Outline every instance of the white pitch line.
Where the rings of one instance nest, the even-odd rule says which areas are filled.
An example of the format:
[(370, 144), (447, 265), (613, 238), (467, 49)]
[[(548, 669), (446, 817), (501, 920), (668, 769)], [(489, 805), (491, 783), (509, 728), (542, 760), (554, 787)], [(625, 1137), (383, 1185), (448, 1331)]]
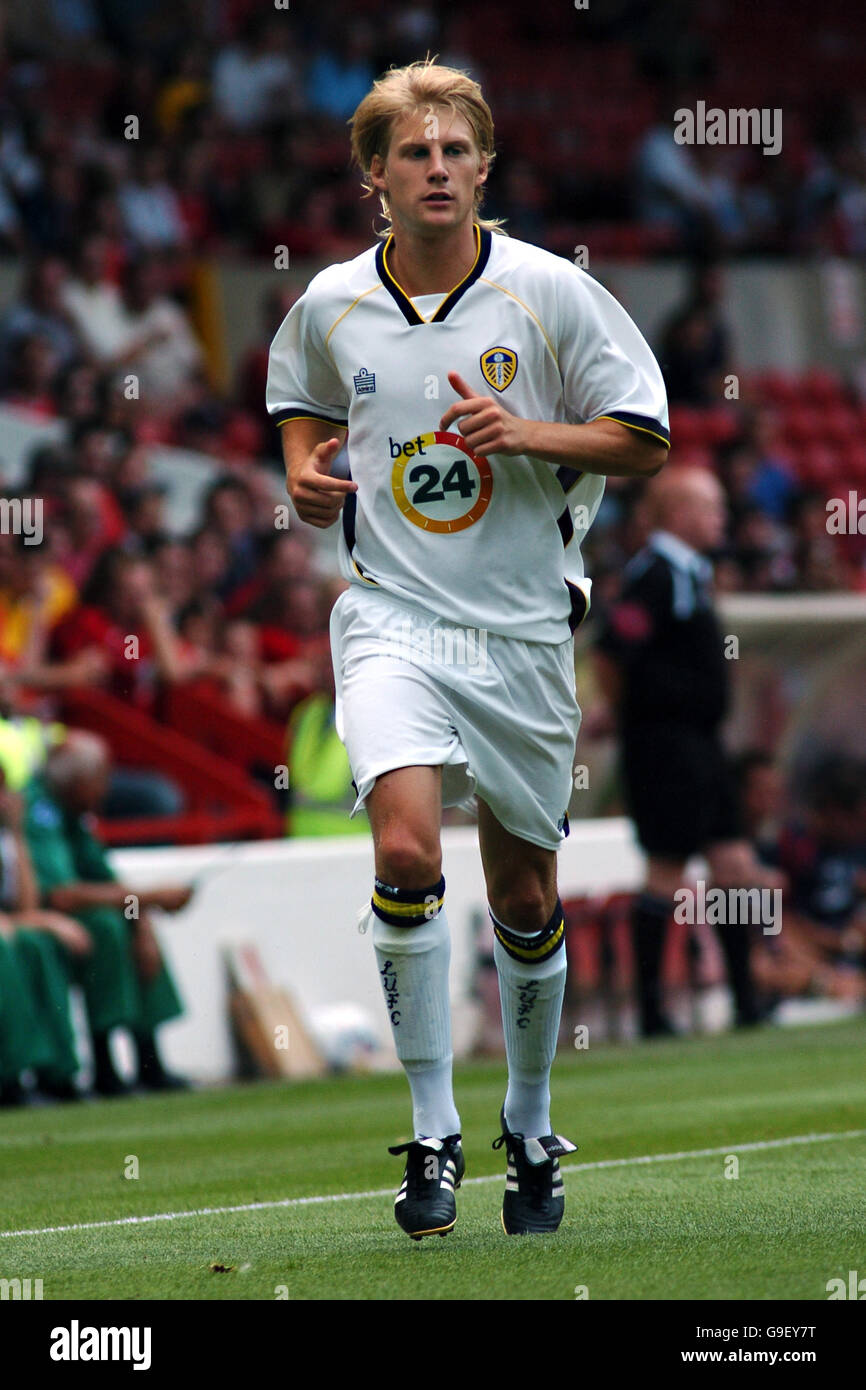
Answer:
[[(189, 1219), (196, 1217), (288, 1208), (348, 1201), (393, 1197), (393, 1188), (359, 1192), (317, 1195), (268, 1201), (119, 1218), (91, 1222), (0, 1232), (0, 1239), (42, 1235)], [(861, 1138), (866, 1137), (866, 1128), (847, 1131), (795, 1136), (687, 1151), (610, 1159), (560, 1166), (563, 1174), (600, 1170), (609, 1168), (651, 1164), (817, 1143)], [(503, 1182), (502, 1173), (463, 1179), (463, 1186)]]

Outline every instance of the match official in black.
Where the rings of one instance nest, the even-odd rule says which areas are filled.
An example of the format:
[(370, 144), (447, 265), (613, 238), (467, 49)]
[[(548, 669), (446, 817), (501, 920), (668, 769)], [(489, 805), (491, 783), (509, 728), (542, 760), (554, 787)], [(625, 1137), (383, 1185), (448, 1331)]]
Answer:
[[(723, 540), (726, 516), (723, 492), (714, 475), (701, 467), (670, 467), (650, 484), (646, 497), (653, 529), (647, 544), (627, 565), (621, 594), (606, 615), (594, 650), (602, 689), (618, 715), (625, 800), (648, 861), (644, 890), (635, 899), (632, 921), (641, 1034), (650, 1036), (675, 1032), (663, 1010), (661, 996), (661, 968), (667, 928), (688, 859), (699, 852), (706, 858), (713, 884), (722, 888), (776, 886), (780, 881), (759, 864), (739, 825), (736, 790), (718, 731), (728, 705), (729, 665), (713, 604), (711, 562), (706, 558)], [(749, 930), (744, 924), (715, 927), (723, 950), (740, 1026), (759, 1021), (749, 967)]]

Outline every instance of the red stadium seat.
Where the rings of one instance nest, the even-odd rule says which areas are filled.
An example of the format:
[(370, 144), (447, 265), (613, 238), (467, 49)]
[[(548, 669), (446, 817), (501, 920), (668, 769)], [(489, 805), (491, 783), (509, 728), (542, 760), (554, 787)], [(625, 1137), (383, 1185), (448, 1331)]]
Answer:
[(860, 437), (860, 428), (857, 412), (848, 406), (842, 405), (832, 405), (822, 412), (824, 437), (828, 442), (837, 446), (856, 441)]
[(839, 474), (839, 458), (836, 451), (824, 445), (816, 445), (805, 446), (801, 451), (799, 468), (801, 481), (812, 488), (823, 489), (833, 486)]
[(803, 399), (816, 406), (827, 406), (843, 401), (845, 394), (844, 386), (841, 381), (833, 372), (820, 368), (811, 368), (801, 379), (801, 392)]
[(794, 446), (801, 445), (820, 444), (825, 440), (824, 413), (801, 404), (788, 409), (784, 415), (782, 425), (782, 434), (785, 441)]
[(800, 401), (800, 390), (798, 381), (794, 377), (780, 371), (771, 370), (749, 377), (749, 384), (753, 386), (759, 398), (770, 404), (780, 407), (794, 406)]
[(716, 446), (729, 442), (740, 433), (740, 423), (737, 411), (725, 405), (719, 405), (703, 413), (702, 425), (704, 441), (711, 445)]
[(692, 407), (677, 405), (670, 409), (670, 429), (672, 446), (681, 449), (703, 444), (706, 438), (704, 413)]

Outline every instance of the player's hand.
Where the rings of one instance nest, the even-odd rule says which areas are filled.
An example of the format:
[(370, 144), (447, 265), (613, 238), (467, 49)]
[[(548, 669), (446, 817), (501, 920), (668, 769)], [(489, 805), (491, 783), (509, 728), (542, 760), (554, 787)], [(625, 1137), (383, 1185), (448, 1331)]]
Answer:
[(290, 498), (301, 520), (321, 529), (331, 526), (337, 519), (348, 494), (357, 491), (357, 484), (351, 480), (330, 477), (330, 470), (342, 444), (341, 439), (333, 438), (317, 445), (295, 474), (290, 470), (287, 487)]
[(157, 906), (166, 912), (175, 912), (184, 909), (192, 898), (193, 890), (191, 886), (179, 885), (153, 889), (139, 896), (142, 901), (146, 898), (147, 905)]
[[(41, 910), (33, 917), (33, 926), (52, 935), (74, 956), (85, 956), (93, 952), (93, 941), (89, 933), (81, 923), (72, 917), (58, 911), (48, 910)], [(30, 925), (30, 920), (26, 913), (21, 915), (23, 925)]]
[(457, 372), (448, 372), (448, 381), (462, 399), (447, 409), (440, 422), (439, 430), (448, 431), (454, 423), (459, 421), (459, 431), (472, 453), (484, 455), (491, 453), (517, 455), (526, 452), (525, 421), (507, 411), (489, 396), (478, 396)]

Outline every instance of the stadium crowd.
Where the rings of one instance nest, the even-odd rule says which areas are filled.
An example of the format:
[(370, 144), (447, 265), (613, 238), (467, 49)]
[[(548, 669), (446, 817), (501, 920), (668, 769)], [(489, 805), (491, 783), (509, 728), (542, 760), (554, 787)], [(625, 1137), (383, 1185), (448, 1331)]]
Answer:
[[(8, 0), (0, 40), (5, 93), (0, 151), (0, 243), (8, 251), (40, 250), (75, 255), (86, 226), (95, 221), (115, 245), (167, 250), (176, 258), (199, 252), (272, 256), (274, 244), (330, 260), (363, 248), (369, 238), (371, 204), (359, 204), (356, 178), (347, 165), (345, 121), (379, 72), (434, 51), (445, 64), (470, 67), (492, 97), (503, 153), (490, 198), (491, 212), (508, 217), (515, 234), (567, 253), (592, 222), (595, 253), (665, 254), (710, 245), (718, 252), (860, 255), (866, 248), (866, 117), (863, 106), (862, 16), (831, 0), (803, 26), (782, 23), (790, 7), (774, 0), (750, 15), (749, 44), (741, 45), (723, 8), (707, 0), (598, 0), (579, 11), (556, 0), (473, 5), (468, 11), (425, 0), (383, 9), (373, 0), (263, 4), (258, 0)], [(673, 114), (701, 99), (706, 105), (785, 108), (783, 147), (768, 158), (757, 146), (683, 145), (673, 139)]]
[[(217, 386), (192, 310), (202, 256), (268, 257), (282, 244), (296, 257), (351, 255), (370, 240), (371, 212), (346, 161), (346, 119), (378, 70), (430, 47), (482, 74), (502, 121), (504, 154), (491, 182), (488, 210), (506, 217), (513, 233), (570, 248), (586, 220), (567, 222), (570, 210), (619, 208), (639, 229), (668, 228), (642, 251), (690, 249), (699, 223), (701, 250), (855, 251), (863, 195), (864, 114), (843, 81), (833, 102), (803, 104), (822, 118), (787, 141), (761, 217), (777, 229), (768, 242), (725, 232), (738, 218), (698, 209), (697, 174), (719, 188), (729, 174), (752, 186), (746, 150), (732, 173), (729, 150), (701, 147), (702, 169), (676, 173), (677, 198), (650, 167), (659, 157), (658, 103), (675, 87), (731, 79), (728, 51), (710, 42), (713, 7), (703, 7), (688, 42), (676, 37), (678, 6), (603, 5), (586, 17), (575, 61), (591, 72), (604, 55), (632, 95), (633, 140), (617, 140), (605, 198), (599, 198), (590, 141), (567, 150), (548, 91), (532, 102), (512, 57), (516, 44), (549, 56), (573, 19), (561, 6), (498, 6), (494, 42), (479, 44), (484, 25), (420, 0), (377, 20), (370, 5), (279, 8), (233, 0), (128, 6), (109, 0), (12, 2), (0, 27), (3, 86), (0, 149), (0, 250), (22, 266), (17, 294), (0, 309), (0, 405), (27, 420), (63, 422), (63, 438), (35, 449), (19, 495), (43, 500), (45, 539), (38, 547), (0, 535), (0, 663), (16, 705), (49, 714), (64, 690), (99, 687), (152, 714), (166, 685), (203, 684), (239, 716), (285, 722), (297, 702), (320, 687), (333, 582), (318, 575), (302, 527), (275, 531), (271, 482), (280, 467), (280, 445), (263, 409), (268, 345), (293, 296), (276, 287), (261, 306), (261, 337), (227, 388)], [(723, 263), (705, 259), (656, 344), (670, 395), (675, 457), (712, 466), (726, 486), (731, 523), (715, 568), (718, 589), (786, 592), (866, 587), (864, 537), (827, 534), (826, 496), (863, 475), (862, 406), (844, 384), (817, 372), (812, 382), (744, 382), (740, 399), (725, 399), (736, 350), (724, 319)], [(625, 561), (647, 534), (640, 488), (613, 478), (585, 549), (600, 603), (613, 595)], [(148, 468), (148, 447), (160, 442), (202, 451), (221, 466), (194, 527), (178, 538), (170, 524), (165, 493)], [(828, 7), (817, 51), (833, 62), (834, 7)], [(839, 437), (836, 454), (814, 441), (830, 410)], [(596, 84), (572, 125), (599, 118)], [(641, 202), (630, 209), (609, 187), (620, 175)], [(530, 135), (545, 130), (554, 163), (534, 156)], [(123, 639), (132, 632), (139, 640), (139, 660), (128, 661)], [(667, 154), (687, 163), (697, 152), (675, 145)], [(620, 119), (600, 93), (602, 121)], [(793, 418), (805, 399), (815, 420)]]

